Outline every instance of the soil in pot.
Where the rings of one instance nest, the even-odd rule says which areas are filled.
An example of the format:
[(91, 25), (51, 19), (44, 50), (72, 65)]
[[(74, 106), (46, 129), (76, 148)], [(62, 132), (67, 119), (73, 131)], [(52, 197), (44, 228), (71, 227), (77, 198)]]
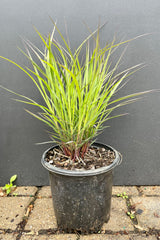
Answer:
[(48, 152), (46, 155), (45, 161), (49, 162), (53, 166), (62, 168), (66, 170), (77, 170), (75, 169), (82, 170), (90, 170), (99, 169), (97, 168), (108, 166), (113, 163), (114, 159), (115, 159), (115, 155), (113, 151), (98, 147), (90, 146), (88, 150), (85, 154), (83, 160), (82, 158), (78, 158), (74, 160), (71, 160), (70, 157), (65, 156), (61, 149), (59, 148), (55, 148), (49, 151)]

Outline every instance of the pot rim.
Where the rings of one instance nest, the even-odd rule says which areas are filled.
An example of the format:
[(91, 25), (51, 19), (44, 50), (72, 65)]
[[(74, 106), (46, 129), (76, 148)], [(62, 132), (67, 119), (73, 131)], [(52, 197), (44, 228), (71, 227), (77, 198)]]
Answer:
[(52, 150), (54, 148), (58, 147), (58, 145), (54, 146), (51, 147), (44, 152), (42, 156), (41, 161), (42, 165), (50, 172), (62, 175), (71, 176), (77, 176), (81, 177), (97, 175), (107, 172), (111, 171), (114, 168), (118, 165), (120, 165), (122, 161), (122, 155), (116, 150), (112, 147), (111, 146), (100, 143), (95, 142), (95, 143), (91, 144), (96, 147), (100, 147), (104, 148), (108, 150), (114, 151), (115, 155), (115, 159), (114, 159), (113, 163), (107, 166), (98, 168), (99, 169), (87, 170), (68, 170), (61, 168), (56, 167), (52, 165), (48, 162), (45, 161), (45, 157), (48, 151)]

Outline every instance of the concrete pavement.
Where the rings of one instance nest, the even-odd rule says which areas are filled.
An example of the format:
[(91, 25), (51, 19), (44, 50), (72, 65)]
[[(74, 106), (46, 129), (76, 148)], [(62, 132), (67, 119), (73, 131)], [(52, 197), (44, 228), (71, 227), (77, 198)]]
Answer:
[(105, 240), (146, 240), (144, 239), (153, 240), (160, 239), (160, 186), (142, 186), (138, 187), (134, 186), (130, 187), (120, 186), (114, 186), (112, 194), (113, 195), (112, 200), (111, 217), (109, 222), (104, 224), (101, 231), (97, 234), (82, 235), (78, 233), (66, 234), (58, 231), (55, 217), (52, 205), (52, 199), (49, 185), (42, 187), (19, 187), (9, 196), (0, 196), (0, 240), (53, 240)]

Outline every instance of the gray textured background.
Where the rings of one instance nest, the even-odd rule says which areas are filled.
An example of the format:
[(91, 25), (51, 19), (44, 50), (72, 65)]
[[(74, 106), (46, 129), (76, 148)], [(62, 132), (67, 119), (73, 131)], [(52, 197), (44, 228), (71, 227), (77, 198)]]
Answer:
[[(46, 34), (51, 31), (53, 26), (49, 18), (49, 16), (58, 21), (58, 26), (63, 33), (65, 33), (64, 24), (64, 18), (66, 19), (71, 45), (75, 47), (87, 36), (88, 32), (84, 22), (94, 31), (100, 18), (101, 23), (108, 21), (107, 25), (102, 29), (101, 34), (102, 43), (106, 41), (111, 41), (115, 33), (118, 40), (131, 38), (144, 33), (151, 33), (151, 35), (138, 39), (130, 43), (127, 51), (123, 59), (121, 68), (142, 62), (148, 64), (145, 68), (135, 74), (131, 80), (121, 93), (122, 94), (151, 89), (160, 88), (160, 1), (156, 0), (152, 1), (148, 0), (87, 0), (57, 0), (22, 0), (0, 0), (0, 55), (10, 58), (23, 66), (28, 64), (27, 61), (16, 47), (24, 48), (20, 36), (27, 38), (40, 47), (42, 46), (39, 39), (32, 26), (35, 25), (41, 33)], [(120, 110), (131, 114), (108, 123), (111, 127), (106, 129), (104, 133), (99, 136), (99, 141), (113, 146), (123, 154), (123, 164), (114, 170), (114, 183), (118, 185), (149, 185), (160, 184), (160, 112), (159, 108), (160, 104), (160, 92), (148, 95), (140, 101)], [(40, 160), (43, 151), (51, 145), (35, 146), (34, 143), (46, 141), (48, 137), (45, 131), (46, 127), (41, 123), (26, 113), (23, 109), (29, 107), (20, 103), (16, 103), (10, 99), (14, 96), (1, 89), (0, 100), (0, 152), (1, 156), (0, 163), (0, 185), (3, 185), (9, 181), (10, 176), (17, 173), (18, 177), (17, 184), (22, 185), (44, 185), (48, 183), (48, 173), (41, 167)], [(31, 97), (39, 98), (38, 93), (33, 90), (33, 85), (30, 79), (14, 66), (0, 59), (0, 84), (13, 90)]]

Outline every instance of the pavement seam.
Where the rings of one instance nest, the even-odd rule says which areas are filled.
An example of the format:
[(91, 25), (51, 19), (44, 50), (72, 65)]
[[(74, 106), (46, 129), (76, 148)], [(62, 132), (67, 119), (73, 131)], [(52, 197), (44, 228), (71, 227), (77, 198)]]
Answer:
[(130, 219), (133, 225), (134, 229), (134, 233), (140, 233), (140, 231), (138, 231), (138, 229), (134, 226), (137, 225), (138, 225), (138, 220), (135, 207), (133, 205), (131, 197), (133, 196), (128, 196), (128, 199), (126, 199), (126, 203), (128, 212), (135, 211), (134, 216), (136, 216), (132, 219), (128, 216)]
[(25, 225), (26, 225), (29, 218), (32, 213), (32, 211), (29, 211), (31, 204), (32, 206), (32, 210), (34, 209), (34, 205), (37, 198), (37, 195), (42, 187), (37, 187), (37, 190), (35, 194), (33, 195), (26, 195), (23, 197), (30, 197), (32, 196), (33, 198), (26, 208), (25, 211), (25, 213), (21, 222), (17, 224), (17, 228), (16, 228), (15, 232), (19, 233), (18, 234), (16, 238), (16, 240), (20, 240), (21, 237), (23, 232), (24, 232)]
[(136, 186), (137, 192), (138, 190), (138, 195), (141, 196), (143, 191), (141, 188), (141, 186)]
[[(140, 197), (142, 196), (151, 197), (160, 197), (160, 194), (146, 194), (144, 191), (142, 187), (144, 186), (136, 186), (138, 192)], [(147, 186), (146, 187), (147, 189)]]
[[(99, 235), (104, 236), (111, 235), (115, 236), (119, 235), (123, 236), (127, 235), (129, 236), (134, 234), (138, 234), (138, 236), (144, 235), (149, 236), (154, 236), (159, 240), (160, 238), (160, 230), (158, 229), (150, 229), (147, 231), (139, 231), (141, 230), (135, 231), (128, 231), (126, 232), (125, 230), (117, 231), (105, 230), (105, 232), (100, 234), (96, 234)], [(66, 235), (70, 233), (65, 233), (56, 229), (42, 229), (38, 231), (38, 235), (36, 236), (43, 236), (47, 235), (48, 236), (52, 236), (56, 234), (60, 235), (61, 234)], [(7, 229), (5, 232), (3, 228), (3, 232), (0, 233), (0, 236), (5, 233), (12, 234), (12, 233), (15, 234), (17, 233), (13, 230)], [(74, 232), (69, 234), (75, 234), (77, 238), (76, 239), (76, 240), (80, 240), (82, 235), (83, 236), (87, 234), (81, 234), (77, 232), (78, 233)], [(27, 233), (28, 233), (27, 229), (26, 231), (22, 231), (21, 234), (16, 237), (16, 240), (19, 240), (24, 232)], [(34, 235), (30, 234), (28, 235), (31, 236), (35, 236), (35, 233)], [(86, 235), (90, 236), (93, 234), (88, 234)], [(0, 230), (1, 232), (1, 228)]]
[(4, 229), (0, 228), (0, 234), (4, 234), (9, 233), (7, 234), (14, 233), (16, 231), (11, 229), (7, 228), (9, 229)]

